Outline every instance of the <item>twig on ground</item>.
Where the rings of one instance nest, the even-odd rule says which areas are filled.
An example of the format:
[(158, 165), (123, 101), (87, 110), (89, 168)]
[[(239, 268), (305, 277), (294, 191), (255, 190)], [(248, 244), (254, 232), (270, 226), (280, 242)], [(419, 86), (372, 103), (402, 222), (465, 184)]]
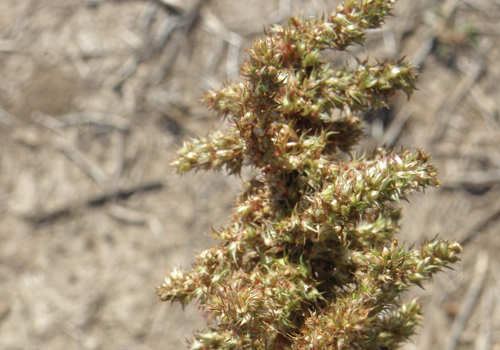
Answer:
[(492, 315), (493, 295), (491, 288), (489, 288), (484, 291), (481, 301), (480, 312), (480, 327), (478, 336), (476, 342), (475, 346), (475, 350), (491, 350), (492, 346), (492, 338), (491, 319)]
[(159, 181), (154, 181), (152, 182), (147, 182), (128, 187), (123, 187), (117, 190), (112, 191), (92, 198), (84, 202), (90, 206), (96, 206), (103, 205), (107, 202), (113, 200), (126, 199), (136, 193), (162, 189), (164, 185)]
[(159, 27), (160, 27), (158, 31), (153, 39), (153, 45), (155, 50), (163, 48), (166, 43), (170, 37), (173, 31), (180, 26), (182, 22), (182, 18), (179, 16), (172, 17), (170, 16), (161, 23)]
[(388, 56), (393, 58), (397, 57), (398, 53), (398, 44), (396, 40), (395, 32), (393, 28), (391, 28), (388, 30), (383, 32), (383, 40), (386, 52), (387, 52)]
[(79, 113), (70, 113), (59, 118), (62, 120), (56, 120), (63, 124), (57, 124), (63, 127), (75, 126), (83, 124), (93, 124), (101, 126), (111, 127), (123, 131), (128, 131), (130, 127), (130, 122), (127, 120), (117, 115), (110, 114), (106, 114), (91, 112), (83, 112)]
[[(185, 12), (185, 8), (183, 5), (183, 0), (155, 0), (155, 2), (162, 5), (168, 10), (176, 14), (181, 14)], [(141, 1), (145, 2), (149, 2), (151, 0), (109, 0), (107, 1), (124, 2)]]
[(500, 218), (500, 199), (483, 211), (482, 216), (475, 222), (468, 227), (466, 227), (461, 235), (458, 236), (461, 237), (460, 243), (463, 247), (470, 242), (474, 238), (476, 234), (483, 232), (490, 224)]
[(39, 111), (34, 111), (31, 115), (32, 120), (43, 125), (48, 128), (58, 133), (61, 133), (64, 127), (64, 123), (53, 117), (45, 114)]
[(126, 144), (125, 146), (126, 138), (125, 133), (121, 131), (117, 131), (112, 134), (112, 138), (114, 161), (114, 165), (113, 178), (118, 180), (122, 176), (125, 164), (125, 154)]
[(114, 89), (120, 89), (124, 82), (128, 79), (137, 71), (138, 66), (140, 59), (138, 52), (134, 55), (130, 56), (119, 70), (117, 75), (112, 80), (111, 84)]
[[(243, 40), (241, 36), (227, 28), (220, 19), (215, 16), (207, 7), (201, 11), (202, 23), (202, 27), (204, 30), (218, 38), (221, 38), (229, 44), (226, 62), (226, 73), (229, 78), (233, 78), (238, 72), (238, 64), (241, 47)], [(216, 62), (220, 59), (218, 56)]]
[(475, 83), (481, 74), (484, 68), (484, 61), (486, 54), (490, 51), (493, 46), (493, 42), (485, 38), (481, 44), (478, 56), (471, 62), (467, 70), (467, 74), (466, 75), (451, 93), (448, 98), (444, 99), (437, 110), (433, 119), (436, 120), (435, 126), (431, 132), (430, 140), (434, 143), (440, 140), (445, 130), (445, 125), (448, 123), (459, 104)]
[(482, 172), (468, 172), (460, 178), (455, 180), (448, 180), (441, 186), (444, 188), (451, 189), (460, 188), (466, 186), (478, 187), (487, 186), (492, 186), (500, 182), (500, 174), (497, 169), (496, 171)]
[(61, 218), (69, 216), (87, 206), (92, 207), (101, 206), (111, 201), (124, 200), (136, 193), (157, 190), (163, 188), (164, 184), (158, 181), (156, 182), (147, 182), (128, 187), (124, 187), (95, 196), (71, 203), (64, 206), (48, 212), (43, 212), (23, 217), (27, 220), (35, 224), (38, 224), (51, 222)]
[(500, 153), (496, 152), (485, 152), (485, 150), (478, 147), (474, 148), (470, 148), (463, 150), (458, 150), (455, 145), (446, 146), (441, 144), (437, 149), (434, 154), (439, 157), (460, 158), (468, 158), (493, 165), (500, 168)]
[(62, 138), (58, 137), (53, 140), (54, 146), (63, 153), (71, 160), (94, 180), (103, 190), (107, 190), (111, 187), (111, 182), (109, 178), (98, 166), (94, 164), (83, 155), (78, 149)]
[(455, 350), (465, 327), (465, 325), (473, 309), (485, 283), (489, 264), (489, 254), (485, 251), (477, 253), (477, 260), (472, 280), (469, 288), (456, 318), (455, 319), (445, 346), (445, 350)]
[(412, 62), (415, 66), (420, 67), (424, 64), (423, 63), (432, 50), (433, 45), (436, 38), (435, 33), (436, 32), (432, 29), (431, 28), (422, 41), (418, 49), (414, 55), (413, 56)]
[(458, 5), (461, 1), (462, 0), (446, 0), (442, 7), (442, 15), (445, 19), (449, 19), (450, 17), (453, 13)]
[[(423, 63), (426, 58), (431, 52), (438, 34), (440, 31), (437, 24), (428, 27), (427, 32), (422, 42), (417, 51), (413, 56), (413, 60), (412, 61), (415, 66), (421, 67)], [(447, 21), (454, 12), (460, 0), (446, 0), (442, 6), (442, 10), (441, 21)]]
[[(123, 105), (125, 110), (124, 113), (127, 117), (133, 120), (137, 117), (137, 101), (138, 99), (136, 95), (136, 91), (134, 87), (130, 84), (122, 86), (121, 90)], [(124, 121), (129, 124), (131, 123), (126, 120)], [(125, 131), (127, 130), (122, 130)]]
[(228, 41), (229, 45), (227, 56), (226, 67), (226, 71), (228, 79), (234, 79), (238, 75), (239, 69), (238, 65), (239, 57), (241, 49), (241, 37), (235, 33), (232, 33), (230, 40)]
[(170, 45), (161, 59), (160, 68), (158, 72), (153, 79), (153, 84), (157, 84), (161, 82), (169, 72), (171, 67), (177, 58), (180, 51), (181, 46), (185, 39), (191, 32), (195, 25), (196, 24), (203, 1), (199, 0), (182, 16), (182, 22), (175, 28), (182, 28), (179, 34), (172, 41)]
[(99, 291), (93, 288), (93, 295), (90, 300), (90, 301), (86, 303), (85, 312), (86, 316), (84, 322), (80, 324), (80, 329), (85, 333), (87, 333), (93, 325), (99, 322), (98, 317), (99, 312), (101, 311), (106, 304), (109, 298), (109, 289), (101, 287)]
[(182, 6), (182, 0), (156, 0), (156, 1), (164, 6), (169, 10), (179, 15), (181, 15), (185, 12), (186, 8)]
[(141, 212), (121, 206), (117, 205), (113, 205), (109, 207), (109, 215), (114, 218), (125, 223), (129, 224), (138, 225), (142, 225), (147, 224), (154, 235), (158, 238), (164, 235), (164, 231), (163, 226), (160, 221), (155, 215)]
[(209, 33), (218, 37), (222, 38), (229, 43), (235, 46), (241, 45), (242, 40), (243, 40), (241, 36), (227, 28), (218, 17), (217, 17), (207, 8), (200, 10), (202, 19), (202, 28)]
[(408, 2), (400, 3), (400, 6), (405, 6), (400, 16), (395, 17), (396, 21), (393, 27), (388, 29), (392, 30), (395, 37), (396, 48), (401, 48), (401, 44), (405, 36), (410, 33), (415, 31), (418, 16), (414, 16), (418, 11), (419, 2), (412, 1)]
[(91, 76), (92, 72), (90, 68), (88, 63), (83, 58), (84, 54), (82, 49), (74, 43), (70, 42), (66, 47), (66, 51), (69, 58), (72, 63), (80, 76), (83, 82), (87, 82)]
[(390, 124), (383, 136), (382, 141), (384, 143), (389, 147), (393, 145), (398, 138), (402, 132), (405, 125), (411, 116), (410, 112), (407, 107), (402, 107), (394, 119)]
[(146, 219), (147, 214), (128, 208), (118, 205), (111, 205), (108, 209), (109, 215), (114, 218), (127, 224), (138, 225), (144, 225), (147, 221), (147, 217)]
[(158, 8), (159, 7), (157, 2), (150, 2), (148, 6), (142, 13), (139, 18), (137, 25), (140, 31), (147, 32), (151, 27), (152, 22)]
[(226, 41), (223, 39), (216, 36), (213, 43), (212, 47), (208, 51), (206, 57), (206, 62), (204, 71), (205, 73), (205, 79), (208, 79), (213, 76), (222, 57), (222, 54), (226, 45)]
[(130, 46), (134, 49), (138, 51), (142, 51), (144, 46), (143, 40), (137, 35), (128, 29), (126, 28), (122, 28), (118, 35), (120, 39), (121, 39)]
[(500, 133), (499, 126), (495, 119), (495, 110), (489, 104), (486, 98), (478, 85), (476, 84), (471, 88), (469, 92), (486, 125), (488, 132), (491, 136), (490, 138), (493, 144), (500, 145)]

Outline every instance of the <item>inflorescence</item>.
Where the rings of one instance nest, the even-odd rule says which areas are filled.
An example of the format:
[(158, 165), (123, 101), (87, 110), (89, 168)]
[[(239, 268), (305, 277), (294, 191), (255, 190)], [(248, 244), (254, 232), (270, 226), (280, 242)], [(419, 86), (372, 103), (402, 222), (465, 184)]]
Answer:
[(412, 335), (421, 320), (421, 308), (418, 301), (402, 302), (399, 295), (413, 285), (421, 286), (435, 273), (457, 261), (461, 248), (457, 242), (434, 239), (424, 243), (419, 249), (401, 247), (395, 237), (401, 213), (398, 204), (412, 192), (441, 184), (436, 178), (436, 168), (423, 150), (403, 150), (399, 153), (381, 148), (347, 160), (342, 155), (352, 150), (363, 134), (363, 125), (357, 114), (385, 106), (389, 98), (400, 90), (410, 96), (415, 89), (416, 69), (407, 61), (369, 63), (359, 60), (356, 69), (343, 68), (335, 71), (322, 57), (325, 49), (342, 51), (355, 44), (363, 45), (367, 29), (379, 28), (391, 11), (394, 0), (347, 0), (326, 18), (291, 18), (287, 27), (274, 26), (263, 38), (256, 40), (241, 71), (244, 80), (207, 94), (205, 100), (208, 106), (230, 122), (228, 131), (217, 131), (184, 143), (173, 164), (180, 174), (190, 170), (226, 169), (230, 174), (239, 175), (243, 166), (251, 166), (254, 174), (237, 200), (231, 223), (212, 234), (221, 244), (198, 254), (198, 261), (191, 271), (176, 270), (169, 273), (157, 292), (162, 301), (180, 302), (183, 306), (196, 299), (209, 315), (210, 324), (207, 330), (195, 334), (190, 344), (192, 350), (227, 349), (307, 350), (338, 349), (395, 349)]

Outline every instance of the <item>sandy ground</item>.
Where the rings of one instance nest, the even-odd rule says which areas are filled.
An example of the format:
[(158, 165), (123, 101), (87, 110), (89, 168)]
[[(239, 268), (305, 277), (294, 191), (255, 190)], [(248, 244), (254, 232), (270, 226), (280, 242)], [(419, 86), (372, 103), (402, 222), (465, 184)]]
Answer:
[[(195, 305), (183, 311), (176, 305), (159, 304), (153, 288), (161, 283), (166, 269), (191, 266), (195, 252), (213, 244), (204, 234), (228, 220), (232, 201), (240, 187), (238, 180), (221, 173), (176, 175), (168, 165), (175, 149), (187, 137), (206, 133), (220, 124), (198, 101), (208, 87), (218, 88), (224, 80), (235, 80), (246, 49), (265, 26), (301, 12), (309, 14), (332, 11), (336, 2), (288, 0), (161, 0), (139, 1), (71, 0), (0, 0), (0, 349), (182, 349), (193, 330), (205, 327)], [(416, 337), (403, 349), (500, 349), (500, 223), (500, 198), (499, 60), (500, 2), (496, 0), (399, 1), (385, 28), (371, 33), (366, 48), (356, 48), (341, 58), (352, 62), (354, 56), (387, 59), (408, 55), (421, 68), (420, 89), (408, 103), (403, 95), (395, 98), (390, 110), (367, 115), (365, 147), (383, 144), (422, 147), (434, 155), (444, 187), (413, 196), (406, 206), (400, 241), (419, 242), (437, 235), (464, 240), (463, 263), (454, 270), (439, 275), (427, 289), (410, 291), (408, 298), (419, 296), (424, 305), (426, 321)]]

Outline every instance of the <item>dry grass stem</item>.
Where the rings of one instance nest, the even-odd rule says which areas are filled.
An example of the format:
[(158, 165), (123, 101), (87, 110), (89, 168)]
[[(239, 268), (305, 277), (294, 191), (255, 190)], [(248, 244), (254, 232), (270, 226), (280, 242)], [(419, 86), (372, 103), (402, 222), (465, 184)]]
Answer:
[(465, 296), (459, 311), (453, 323), (445, 348), (445, 350), (455, 350), (460, 340), (460, 337), (463, 332), (465, 325), (471, 314), (482, 290), (484, 286), (489, 268), (490, 260), (487, 252), (479, 252), (476, 263), (473, 277), (466, 295)]

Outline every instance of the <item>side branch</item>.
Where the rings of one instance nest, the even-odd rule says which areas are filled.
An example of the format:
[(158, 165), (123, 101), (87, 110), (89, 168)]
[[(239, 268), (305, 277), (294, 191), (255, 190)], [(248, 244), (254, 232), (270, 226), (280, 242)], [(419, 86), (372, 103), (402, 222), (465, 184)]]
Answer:
[(239, 174), (242, 168), (244, 144), (242, 139), (239, 135), (238, 131), (233, 129), (231, 133), (225, 133), (221, 131), (217, 131), (211, 134), (206, 138), (201, 137), (192, 139), (191, 142), (185, 142), (182, 147), (178, 150), (176, 159), (170, 164), (176, 167), (179, 173), (182, 174), (193, 169), (200, 170), (221, 170), (224, 165), (230, 174)]

